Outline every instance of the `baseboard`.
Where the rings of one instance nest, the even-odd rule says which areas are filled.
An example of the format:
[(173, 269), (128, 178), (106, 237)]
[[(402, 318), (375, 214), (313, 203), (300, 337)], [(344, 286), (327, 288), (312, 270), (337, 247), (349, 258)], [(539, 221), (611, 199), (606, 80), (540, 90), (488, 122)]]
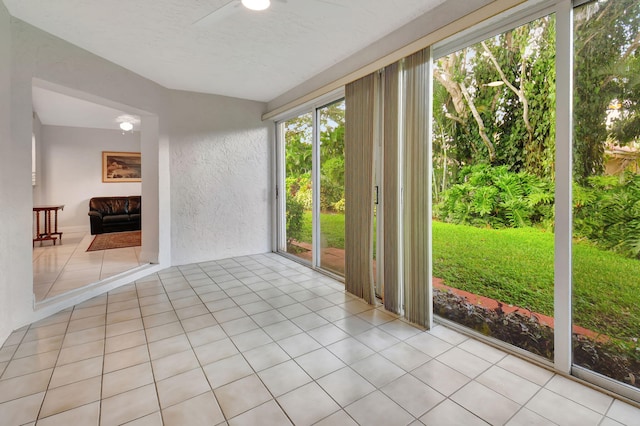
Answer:
[(166, 268), (167, 267), (155, 264), (146, 264), (98, 282), (93, 283), (47, 299), (37, 302), (34, 301), (34, 311), (35, 317), (33, 322), (75, 305), (124, 285), (129, 284), (137, 280)]

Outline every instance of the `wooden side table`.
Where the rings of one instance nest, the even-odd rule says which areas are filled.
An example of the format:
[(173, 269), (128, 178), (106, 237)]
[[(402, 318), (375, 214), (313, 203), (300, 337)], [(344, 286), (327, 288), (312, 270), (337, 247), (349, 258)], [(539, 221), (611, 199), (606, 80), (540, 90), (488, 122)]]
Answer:
[[(51, 240), (55, 246), (58, 235), (61, 240), (62, 238), (62, 232), (59, 232), (57, 228), (58, 222), (58, 210), (63, 210), (65, 205), (45, 205), (41, 206), (33, 206), (33, 212), (35, 213), (36, 225), (36, 231), (35, 238), (33, 238), (33, 244), (35, 247), (35, 242), (39, 240), (41, 247), (43, 241)], [(41, 232), (41, 226), (40, 213), (43, 212), (43, 232)], [(52, 213), (53, 211), (54, 221), (52, 227)]]

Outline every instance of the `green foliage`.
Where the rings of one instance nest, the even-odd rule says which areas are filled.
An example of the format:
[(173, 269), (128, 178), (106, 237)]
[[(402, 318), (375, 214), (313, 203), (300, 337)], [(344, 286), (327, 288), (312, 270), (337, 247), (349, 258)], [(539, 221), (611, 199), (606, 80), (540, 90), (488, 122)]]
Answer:
[(621, 176), (600, 176), (592, 177), (587, 180), (587, 186), (574, 185), (574, 232), (576, 236), (587, 238), (602, 248), (615, 251), (625, 256), (640, 259), (640, 175), (628, 173)]
[[(434, 221), (432, 225), (433, 265), (433, 275), (443, 279), (447, 285), (546, 315), (553, 316), (554, 272), (554, 234), (533, 228), (487, 229), (445, 223)], [(609, 336), (630, 339), (640, 337), (640, 311), (637, 307), (639, 301), (637, 287), (633, 285), (640, 273), (640, 262), (596, 247), (589, 243), (578, 241), (573, 245), (574, 319), (576, 324)]]
[[(344, 142), (345, 108), (344, 99), (321, 108), (319, 112), (320, 168), (320, 210), (325, 211), (344, 211), (344, 185)], [(303, 205), (305, 210), (312, 210), (313, 196), (311, 180), (312, 162), (312, 142), (313, 124), (312, 115), (308, 113), (299, 116), (284, 123), (285, 145), (285, 160), (287, 192), (293, 196), (295, 200)]]
[(290, 244), (292, 240), (300, 240), (302, 234), (304, 209), (301, 203), (297, 202), (294, 198), (287, 194), (286, 203), (286, 228), (287, 244)]
[(441, 203), (434, 206), (435, 216), (440, 220), (453, 223), (496, 228), (511, 227), (542, 226), (548, 228), (552, 226), (553, 218), (554, 186), (551, 181), (525, 172), (516, 173), (509, 171), (506, 166), (493, 167), (486, 165), (466, 166), (460, 171), (459, 182), (444, 192)]
[[(455, 180), (459, 169), (470, 164), (504, 165), (514, 172), (525, 171), (538, 176), (554, 176), (555, 135), (555, 17), (551, 15), (495, 36), (437, 60), (435, 67), (433, 136), (434, 134), (434, 194), (437, 198)], [(492, 156), (489, 143), (494, 151)]]
[(287, 195), (291, 197), (298, 203), (302, 205), (305, 210), (310, 210), (312, 206), (312, 187), (311, 178), (308, 172), (297, 177), (293, 176), (287, 177), (286, 181)]
[(604, 145), (610, 132), (607, 128), (606, 120), (608, 107), (615, 100), (629, 102), (629, 113), (612, 130), (624, 142), (637, 137), (637, 100), (640, 95), (637, 76), (638, 66), (636, 58), (638, 45), (636, 41), (640, 30), (640, 3), (635, 0), (608, 0), (589, 3), (576, 9), (574, 23), (574, 99), (574, 178), (583, 185), (590, 176), (602, 174), (604, 170)]

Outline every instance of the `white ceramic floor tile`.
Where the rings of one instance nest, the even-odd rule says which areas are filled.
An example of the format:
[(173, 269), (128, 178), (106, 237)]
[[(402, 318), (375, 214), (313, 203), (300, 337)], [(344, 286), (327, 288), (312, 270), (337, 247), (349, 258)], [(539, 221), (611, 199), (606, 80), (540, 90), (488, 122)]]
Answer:
[(553, 392), (549, 391), (545, 389), (541, 389), (525, 406), (525, 407), (538, 414), (558, 424), (565, 425), (597, 425), (603, 417), (602, 415)]
[(443, 395), (414, 377), (407, 374), (381, 388), (382, 392), (412, 415), (417, 418), (421, 416), (445, 399)]
[(545, 385), (545, 389), (549, 390), (566, 397), (601, 414), (605, 414), (613, 402), (613, 398), (595, 390), (582, 385), (574, 381), (564, 377), (556, 375)]
[(278, 404), (273, 400), (272, 400), (265, 403), (229, 420), (229, 426), (243, 426), (266, 425), (290, 425), (292, 424)]
[(409, 372), (429, 361), (431, 358), (427, 355), (411, 346), (403, 342), (398, 342), (398, 343), (380, 352), (380, 354), (398, 366)]
[(296, 358), (295, 360), (313, 379), (317, 379), (339, 369), (344, 367), (345, 365), (342, 361), (326, 349), (325, 348), (321, 348)]
[(504, 424), (519, 410), (520, 405), (507, 398), (476, 382), (471, 382), (451, 396), (452, 400), (489, 423), (494, 424)]
[(22, 425), (36, 420), (36, 419), (46, 392), (41, 392), (15, 399), (0, 404), (0, 418), (2, 422), (8, 425)]
[(485, 426), (489, 424), (480, 418), (454, 402), (448, 399), (447, 399), (420, 418), (420, 421), (426, 425), (451, 426)]
[(376, 389), (373, 385), (366, 380), (349, 367), (346, 367), (320, 378), (317, 382), (329, 395), (343, 407), (344, 407), (372, 392)]
[(159, 402), (162, 410), (171, 406), (187, 400), (210, 390), (210, 388), (204, 373), (201, 368), (197, 368), (156, 382)]
[(310, 383), (304, 386), (286, 394), (278, 398), (278, 402), (295, 425), (306, 426), (317, 422), (339, 410), (340, 408), (318, 384), (314, 383)]
[(345, 408), (346, 412), (352, 417), (361, 425), (371, 425), (375, 424), (386, 425), (407, 425), (414, 421), (414, 417), (393, 401), (381, 392), (376, 391), (357, 401)]
[(162, 418), (164, 426), (181, 426), (186, 425), (201, 426), (216, 425), (224, 422), (224, 417), (220, 408), (212, 392), (207, 392), (162, 410)]
[(297, 364), (292, 359), (265, 370), (261, 371), (258, 375), (262, 381), (273, 395), (277, 397), (293, 390), (312, 381), (311, 377)]
[(98, 401), (91, 403), (48, 417), (39, 419), (37, 423), (40, 426), (78, 425), (93, 425), (97, 426), (99, 424), (100, 410), (100, 403)]
[(512, 400), (522, 405), (526, 403), (541, 387), (515, 374), (494, 365), (476, 378), (476, 381)]
[(640, 420), (640, 408), (635, 407), (623, 402), (618, 400), (614, 400), (608, 412), (607, 413), (607, 417), (619, 422), (630, 425)]
[(207, 365), (203, 368), (212, 389), (215, 389), (239, 379), (253, 374), (253, 370), (240, 353), (220, 360)]
[(290, 359), (290, 357), (277, 343), (273, 342), (245, 352), (243, 354), (245, 358), (249, 363), (253, 369), (257, 372), (281, 363)]
[(437, 360), (462, 373), (471, 378), (474, 378), (489, 368), (492, 364), (470, 353), (455, 347), (435, 358), (438, 359)]
[(375, 354), (371, 356), (352, 364), (351, 367), (368, 381), (378, 388), (380, 388), (393, 381), (405, 374), (405, 371), (398, 367), (390, 361), (378, 354)]
[(406, 343), (425, 353), (427, 355), (431, 357), (436, 357), (452, 348), (451, 344), (430, 334), (423, 332), (405, 340)]
[(496, 364), (497, 365), (530, 381), (538, 385), (543, 386), (555, 375), (550, 371), (535, 365), (522, 359), (512, 355), (508, 355)]
[(541, 426), (552, 426), (556, 425), (556, 424), (526, 408), (521, 408), (509, 421), (506, 425), (509, 426), (518, 426), (522, 425)]
[[(482, 418), (493, 424), (597, 424), (601, 426), (634, 425), (640, 409), (607, 396), (440, 325), (425, 331), (344, 292), (344, 285), (274, 253), (172, 267), (101, 295), (12, 333), (0, 351), (0, 423), (33, 424), (40, 410), (40, 424), (98, 424), (128, 424), (132, 426), (199, 424), (298, 424), (341, 425), (364, 424), (486, 424)], [(105, 276), (137, 264), (140, 248), (85, 253), (92, 237), (78, 237), (83, 247), (77, 257), (73, 246), (56, 247), (53, 258), (48, 247), (34, 249), (35, 292), (41, 296), (56, 294), (95, 279), (91, 266), (101, 265)], [(46, 275), (55, 280), (64, 266), (53, 263), (59, 260), (68, 266), (57, 283), (43, 281)]]
[(251, 375), (214, 390), (215, 395), (226, 418), (230, 419), (250, 410), (272, 399), (271, 395), (256, 375)]

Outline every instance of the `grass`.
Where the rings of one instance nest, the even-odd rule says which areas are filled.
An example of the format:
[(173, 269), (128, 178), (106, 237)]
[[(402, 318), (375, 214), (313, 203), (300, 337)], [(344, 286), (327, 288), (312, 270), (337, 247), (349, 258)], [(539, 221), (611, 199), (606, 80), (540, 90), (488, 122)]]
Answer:
[[(443, 279), (447, 285), (481, 295), (547, 315), (553, 316), (554, 280), (554, 234), (532, 228), (523, 228), (495, 230), (437, 222), (433, 222), (433, 237), (434, 275)], [(586, 242), (575, 242), (573, 249), (574, 276), (573, 315), (576, 324), (613, 337), (640, 338), (640, 270), (640, 261), (623, 257), (615, 253), (599, 249)], [(344, 248), (344, 215), (323, 213), (321, 217), (321, 227), (328, 247)], [(311, 212), (305, 212), (302, 241), (311, 242)]]
[[(433, 222), (433, 274), (445, 280), (450, 286), (519, 306), (553, 317), (554, 267), (554, 234), (530, 228), (496, 230)], [(609, 336), (632, 338), (640, 336), (640, 311), (636, 308), (640, 301), (639, 291), (640, 262), (595, 247), (585, 242), (576, 242), (573, 247), (574, 323)]]

